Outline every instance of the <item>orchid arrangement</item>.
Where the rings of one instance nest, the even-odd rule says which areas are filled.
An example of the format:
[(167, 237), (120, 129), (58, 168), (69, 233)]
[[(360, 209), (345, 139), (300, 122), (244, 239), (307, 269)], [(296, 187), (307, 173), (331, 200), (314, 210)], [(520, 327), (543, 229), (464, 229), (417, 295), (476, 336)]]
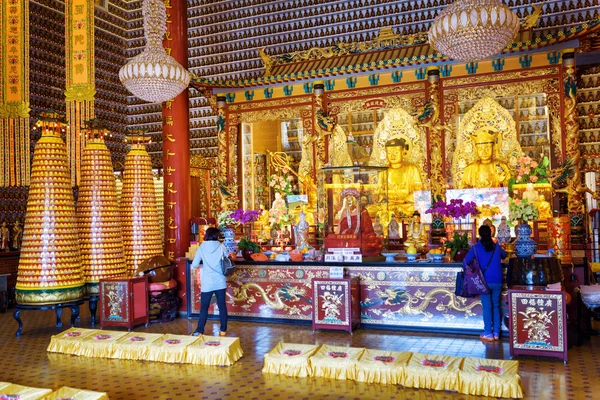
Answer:
[(274, 174), (269, 177), (269, 186), (275, 190), (273, 191), (286, 195), (293, 195), (292, 184), (293, 178), (287, 174), (281, 175)]
[(548, 183), (547, 174), (548, 168), (550, 163), (548, 158), (544, 156), (540, 162), (536, 161), (527, 156), (517, 158), (517, 175), (514, 179), (514, 183)]
[(259, 218), (263, 211), (264, 210), (248, 210), (238, 209), (233, 211), (224, 211), (218, 214), (218, 218), (217, 218), (219, 229), (223, 229), (228, 226), (236, 226), (241, 224), (245, 224), (249, 223), (254, 222)]
[(439, 200), (432, 205), (426, 212), (427, 213), (438, 214), (447, 217), (451, 217), (455, 219), (464, 218), (468, 216), (475, 216), (479, 214), (479, 211), (477, 207), (475, 202), (465, 202), (461, 199), (452, 199), (449, 204), (443, 200)]

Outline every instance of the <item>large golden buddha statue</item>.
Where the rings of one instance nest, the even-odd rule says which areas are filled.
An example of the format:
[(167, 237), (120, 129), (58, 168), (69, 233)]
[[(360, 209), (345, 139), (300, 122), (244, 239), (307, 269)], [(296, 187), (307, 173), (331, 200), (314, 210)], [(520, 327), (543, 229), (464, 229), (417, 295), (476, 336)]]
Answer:
[(387, 176), (388, 184), (388, 208), (390, 212), (399, 215), (411, 216), (414, 212), (414, 191), (422, 190), (423, 186), (419, 170), (414, 164), (405, 161), (405, 152), (409, 152), (409, 144), (404, 138), (388, 140), (385, 144), (386, 154), (389, 165)]
[(483, 188), (506, 187), (511, 176), (510, 169), (506, 163), (494, 157), (494, 147), (496, 144), (498, 133), (495, 129), (489, 127), (485, 127), (477, 130), (472, 136), (472, 140), (477, 157), (474, 161), (465, 168), (459, 188)]

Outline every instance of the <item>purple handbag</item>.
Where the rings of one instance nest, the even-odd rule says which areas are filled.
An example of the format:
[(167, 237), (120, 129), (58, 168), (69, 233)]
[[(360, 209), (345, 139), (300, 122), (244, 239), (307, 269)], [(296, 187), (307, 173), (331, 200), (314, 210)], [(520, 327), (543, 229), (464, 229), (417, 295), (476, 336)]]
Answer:
[(470, 295), (476, 295), (489, 294), (490, 290), (486, 282), (484, 275), (491, 264), (496, 248), (495, 245), (489, 261), (483, 272), (481, 269), (478, 259), (476, 250), (474, 247), (475, 257), (469, 266), (463, 263), (463, 266), (465, 271), (464, 278), (464, 284), (466, 292)]

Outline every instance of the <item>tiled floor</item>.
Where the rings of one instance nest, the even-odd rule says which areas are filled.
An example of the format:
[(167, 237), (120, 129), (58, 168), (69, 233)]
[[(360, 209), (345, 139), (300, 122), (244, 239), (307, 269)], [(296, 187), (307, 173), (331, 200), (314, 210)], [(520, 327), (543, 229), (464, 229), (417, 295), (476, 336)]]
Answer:
[[(351, 399), (482, 399), (454, 393), (407, 389), (389, 385), (366, 384), (349, 381), (333, 381), (317, 378), (296, 379), (262, 374), (263, 356), (279, 341), (295, 343), (317, 343), (452, 355), (495, 358), (508, 358), (508, 341), (494, 344), (483, 344), (476, 337), (407, 333), (391, 331), (357, 330), (352, 336), (345, 332), (312, 332), (310, 326), (279, 325), (238, 322), (230, 322), (229, 336), (239, 336), (245, 353), (243, 358), (231, 367), (212, 367), (84, 358), (46, 353), (51, 336), (61, 330), (54, 328), (54, 314), (50, 311), (23, 311), (21, 315), (24, 323), (23, 336), (17, 339), (14, 334), (17, 327), (11, 312), (0, 314), (0, 381), (8, 381), (23, 385), (57, 389), (63, 385), (85, 389), (108, 392), (111, 399)], [(593, 337), (590, 342), (569, 351), (568, 365), (557, 359), (521, 357), (521, 374), (528, 399), (600, 399), (600, 337)], [(180, 319), (171, 323), (137, 327), (137, 331), (186, 334), (193, 331), (197, 322)], [(82, 308), (81, 327), (90, 327), (89, 313), (86, 305)], [(207, 334), (218, 332), (218, 322), (210, 320), (207, 325)], [(64, 330), (68, 327), (69, 310), (63, 314)]]

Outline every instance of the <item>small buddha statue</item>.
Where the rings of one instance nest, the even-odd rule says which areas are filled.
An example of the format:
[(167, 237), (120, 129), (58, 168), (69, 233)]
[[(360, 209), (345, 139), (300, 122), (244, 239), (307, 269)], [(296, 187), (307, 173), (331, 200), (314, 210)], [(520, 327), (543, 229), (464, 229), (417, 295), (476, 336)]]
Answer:
[(427, 247), (428, 241), (427, 233), (422, 224), (421, 225), (420, 214), (415, 211), (411, 220), (409, 226), (406, 237), (404, 241), (404, 246), (414, 246), (418, 252), (425, 252)]
[(539, 214), (538, 219), (547, 219), (552, 218), (552, 212), (550, 203), (546, 200), (544, 195), (540, 195), (538, 200), (535, 204)]
[(389, 162), (388, 177), (388, 199), (387, 197), (389, 211), (399, 215), (411, 215), (414, 211), (414, 191), (421, 190), (423, 187), (419, 170), (415, 165), (404, 160), (405, 152), (409, 151), (409, 145), (404, 138), (388, 140), (385, 145), (387, 158)]
[(7, 226), (6, 221), (3, 221), (2, 225), (0, 227), (0, 250), (3, 251), (9, 251), (9, 244), (10, 234), (9, 229)]
[(384, 232), (382, 224), (381, 224), (379, 216), (376, 216), (374, 225), (373, 226), (374, 231), (377, 236), (382, 237), (384, 234)]
[(392, 214), (390, 223), (388, 225), (388, 239), (399, 239), (400, 237), (400, 227), (398, 222), (395, 218), (395, 214)]
[(539, 199), (539, 193), (534, 188), (534, 187), (533, 183), (527, 183), (526, 188), (522, 195), (522, 199), (526, 200), (528, 203), (532, 204), (536, 204), (536, 203)]
[(19, 219), (17, 219), (14, 224), (12, 231), (12, 245), (13, 249), (18, 250), (21, 248), (22, 237), (23, 227), (22, 227)]
[(472, 139), (477, 155), (477, 159), (467, 166), (464, 171), (459, 187), (462, 188), (481, 188), (506, 187), (511, 176), (510, 169), (506, 163), (494, 158), (494, 145), (496, 144), (498, 132), (493, 128), (485, 127), (479, 129), (472, 135)]

